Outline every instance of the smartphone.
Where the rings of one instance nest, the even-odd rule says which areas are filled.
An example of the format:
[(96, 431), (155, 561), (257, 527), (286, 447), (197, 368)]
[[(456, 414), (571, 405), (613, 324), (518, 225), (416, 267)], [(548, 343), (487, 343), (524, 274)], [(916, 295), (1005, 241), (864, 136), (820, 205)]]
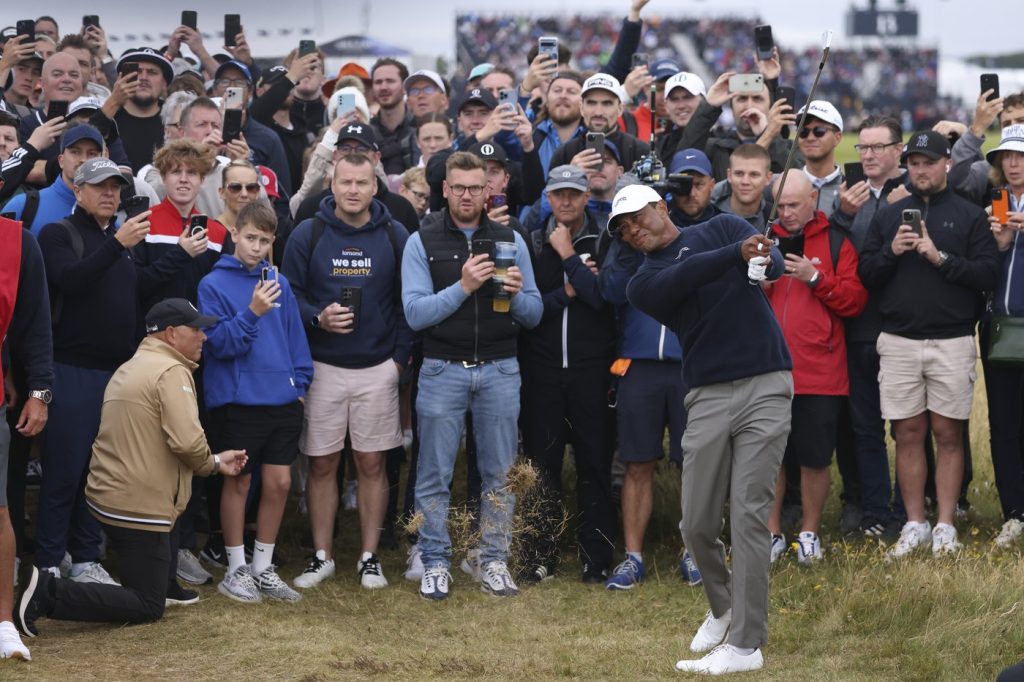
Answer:
[[(539, 54), (546, 54), (552, 59), (554, 64), (558, 65), (559, 55), (559, 40), (557, 37), (547, 36), (543, 36), (538, 39), (538, 50)], [(557, 77), (557, 71), (553, 77)]]
[(84, 15), (82, 23), (83, 27), (88, 27), (93, 26), (100, 27), (99, 19), (98, 15)]
[(208, 215), (196, 214), (190, 217), (189, 226), (189, 232), (190, 236), (194, 236), (206, 230), (208, 225)]
[(126, 215), (126, 220), (129, 220), (149, 210), (150, 202), (147, 196), (135, 195), (123, 203), (123, 208)]
[(863, 164), (859, 162), (844, 163), (844, 178), (848, 189), (859, 182), (867, 180), (863, 167)]
[(271, 282), (276, 282), (278, 279), (278, 269), (274, 266), (262, 267), (261, 272), (260, 279), (262, 283)]
[(764, 87), (764, 79), (762, 74), (737, 74), (729, 77), (729, 92), (744, 93), (760, 93)]
[(244, 92), (243, 88), (233, 87), (229, 87), (225, 89), (224, 104), (225, 110), (238, 109), (242, 109), (244, 104)]
[(902, 212), (902, 224), (909, 225), (914, 233), (919, 236), (923, 236), (922, 230), (921, 213), (918, 209), (904, 209)]
[(337, 111), (337, 115), (340, 117), (347, 115), (356, 109), (356, 101), (354, 93), (342, 93), (339, 98), (339, 103)]
[(757, 54), (759, 60), (767, 60), (772, 58), (773, 54), (774, 43), (771, 25), (759, 25), (754, 27), (754, 38)]
[(224, 14), (224, 47), (236, 47), (235, 39), (237, 35), (241, 33), (240, 14)]
[(139, 72), (140, 64), (137, 62), (126, 62), (121, 68), (121, 73), (126, 75)]
[(514, 88), (510, 88), (506, 89), (502, 89), (499, 93), (499, 106), (504, 105), (508, 105), (514, 112), (518, 101), (518, 90)]
[(488, 197), (485, 210), (490, 211), (496, 208), (507, 205), (507, 195), (503, 193), (497, 193)]
[(991, 190), (991, 200), (992, 216), (997, 218), (1000, 224), (1006, 225), (1008, 221), (1009, 203), (1008, 194), (1004, 188), (996, 188)]
[(194, 30), (197, 30), (197, 11), (182, 11), (181, 16), (181, 25), (188, 27)]
[(352, 324), (351, 328), (353, 332), (358, 330), (361, 305), (361, 287), (342, 287), (340, 305), (349, 309), (353, 314)]
[(780, 86), (775, 88), (775, 101), (785, 99), (787, 104), (792, 107), (794, 113), (797, 109), (796, 104), (796, 93), (795, 88), (787, 86)]
[(639, 67), (644, 66), (649, 66), (649, 54), (639, 52), (632, 55), (632, 59), (631, 70), (634, 70)]
[(598, 133), (588, 132), (586, 136), (586, 149), (594, 149), (598, 154), (603, 156), (605, 148), (605, 133)]
[(242, 121), (242, 109), (229, 109), (224, 112), (222, 131), (222, 141), (226, 144), (238, 139), (241, 135)]
[(1000, 94), (999, 79), (998, 74), (992, 73), (983, 73), (980, 77), (980, 90), (982, 93), (989, 90), (994, 92), (986, 99), (989, 101), (999, 98)]
[(800, 256), (804, 256), (804, 235), (800, 234), (789, 237), (778, 237), (774, 239), (778, 248), (784, 257), (788, 254), (792, 254)]
[(16, 24), (16, 35), (20, 36), (24, 35), (29, 37), (28, 42), (33, 42), (36, 40), (35, 33), (35, 21), (31, 19), (19, 20)]
[(309, 54), (315, 53), (317, 50), (317, 46), (315, 40), (299, 40), (298, 56), (303, 57)]
[(471, 255), (488, 254), (488, 260), (493, 261), (495, 260), (495, 245), (492, 239), (473, 239), (471, 243)]
[(46, 120), (49, 121), (59, 117), (63, 118), (67, 116), (69, 107), (69, 102), (65, 101), (51, 101), (48, 105), (46, 117)]

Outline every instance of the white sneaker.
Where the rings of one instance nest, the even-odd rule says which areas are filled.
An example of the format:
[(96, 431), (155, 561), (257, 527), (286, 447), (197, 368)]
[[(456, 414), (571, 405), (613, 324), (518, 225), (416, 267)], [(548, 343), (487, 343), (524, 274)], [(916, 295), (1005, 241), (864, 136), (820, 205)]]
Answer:
[(420, 583), (420, 596), (425, 599), (440, 601), (448, 598), (451, 576), (446, 567), (440, 566), (425, 570)]
[(66, 552), (58, 567), (59, 569), (59, 575), (56, 577), (70, 577), (70, 573), (72, 568), (72, 558), (70, 553)]
[(824, 558), (821, 548), (820, 538), (815, 533), (808, 531), (801, 531), (798, 536), (797, 560), (801, 566), (808, 567)]
[(24, 645), (16, 628), (12, 621), (4, 621), (0, 623), (0, 659), (17, 659), (25, 661), (31, 661), (31, 657), (29, 649)]
[(785, 539), (784, 535), (772, 535), (772, 538), (770, 552), (770, 564), (775, 564), (786, 552), (788, 548)]
[(252, 575), (250, 565), (243, 565), (233, 571), (227, 571), (218, 586), (218, 592), (231, 599), (243, 603), (258, 603), (262, 601), (262, 595)]
[(692, 640), (690, 646), (691, 651), (700, 653), (712, 650), (724, 641), (731, 625), (731, 608), (720, 618), (714, 618), (712, 611), (708, 611), (705, 619)]
[(763, 667), (763, 656), (758, 648), (748, 655), (743, 655), (737, 652), (731, 645), (726, 644), (717, 647), (701, 659), (691, 660), (681, 660), (676, 663), (676, 669), (680, 671), (702, 673), (712, 675), (721, 675), (731, 673), (753, 671)]
[(1011, 518), (1003, 524), (1002, 528), (994, 542), (996, 548), (1003, 549), (1007, 549), (1015, 545), (1024, 533), (1024, 522), (1015, 518)]
[(346, 483), (342, 497), (343, 509), (348, 511), (357, 509), (358, 499), (357, 493), (358, 483), (356, 480), (351, 480)]
[(888, 556), (895, 559), (903, 558), (918, 549), (927, 545), (931, 540), (932, 533), (930, 524), (926, 521), (922, 522), (912, 522), (908, 521), (903, 527), (899, 538), (895, 544), (888, 552)]
[(213, 582), (213, 576), (201, 566), (199, 560), (190, 550), (182, 548), (178, 550), (177, 576), (180, 580), (193, 585), (203, 585)]
[(954, 526), (943, 523), (937, 523), (932, 533), (932, 551), (934, 556), (952, 555), (960, 550), (961, 546), (957, 538), (957, 532)]
[(519, 591), (510, 574), (505, 561), (493, 560), (484, 565), (481, 572), (481, 591), (500, 597), (515, 596)]
[(422, 553), (417, 544), (410, 546), (408, 551), (407, 568), (404, 574), (405, 579), (411, 581), (421, 581), (425, 570), (422, 560)]
[(304, 589), (314, 587), (327, 578), (335, 575), (335, 563), (333, 559), (327, 560), (325, 550), (317, 550), (314, 556), (301, 574), (295, 578), (293, 582), (296, 587)]
[(376, 555), (369, 552), (364, 552), (357, 564), (357, 571), (360, 577), (362, 587), (368, 589), (377, 589), (386, 587), (388, 583), (382, 571), (382, 567), (379, 559)]
[(481, 580), (480, 565), (479, 556), (480, 558), (480, 549), (470, 549), (467, 550), (465, 559), (461, 562), (460, 567), (462, 571), (476, 580)]
[(77, 575), (69, 575), (69, 579), (75, 582), (84, 583), (94, 583), (120, 586), (120, 584), (113, 579), (100, 563), (96, 562), (90, 562), (82, 572)]

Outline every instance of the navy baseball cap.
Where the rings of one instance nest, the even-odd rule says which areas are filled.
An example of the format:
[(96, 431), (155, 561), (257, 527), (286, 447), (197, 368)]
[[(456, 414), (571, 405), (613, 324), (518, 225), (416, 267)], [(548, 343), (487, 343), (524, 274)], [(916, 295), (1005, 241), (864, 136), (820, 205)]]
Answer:
[(147, 333), (155, 333), (172, 326), (186, 326), (198, 329), (210, 327), (218, 322), (218, 317), (203, 315), (187, 300), (182, 298), (169, 298), (155, 304), (146, 315), (145, 321)]
[(474, 88), (466, 92), (461, 102), (459, 103), (457, 111), (460, 113), (470, 103), (481, 104), (491, 110), (495, 109), (498, 104), (497, 100), (489, 90), (481, 88)]
[(104, 141), (102, 136), (98, 130), (91, 125), (82, 123), (72, 127), (66, 130), (61, 137), (59, 149), (62, 154), (69, 146), (83, 140), (88, 140), (93, 142), (98, 146), (100, 150), (104, 149)]
[(251, 85), (253, 82), (253, 78), (252, 73), (248, 66), (236, 60), (230, 60), (221, 64), (217, 69), (214, 76), (214, 80), (220, 79), (225, 71), (231, 68), (233, 68), (241, 72), (243, 76)]
[(649, 74), (657, 81), (665, 80), (682, 71), (681, 67), (674, 59), (661, 59), (652, 63), (649, 68)]
[(697, 149), (689, 148), (675, 153), (670, 161), (669, 173), (674, 174), (683, 173), (688, 171), (692, 171), (708, 177), (713, 176), (711, 164), (705, 153)]

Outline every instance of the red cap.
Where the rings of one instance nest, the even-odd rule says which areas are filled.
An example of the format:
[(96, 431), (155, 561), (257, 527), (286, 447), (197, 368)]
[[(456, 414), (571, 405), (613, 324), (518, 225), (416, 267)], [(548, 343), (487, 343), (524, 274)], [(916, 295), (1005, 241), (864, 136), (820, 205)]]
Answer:
[(269, 198), (276, 199), (280, 198), (280, 193), (278, 187), (278, 181), (276, 173), (268, 167), (260, 165), (257, 169), (260, 175), (259, 180)]

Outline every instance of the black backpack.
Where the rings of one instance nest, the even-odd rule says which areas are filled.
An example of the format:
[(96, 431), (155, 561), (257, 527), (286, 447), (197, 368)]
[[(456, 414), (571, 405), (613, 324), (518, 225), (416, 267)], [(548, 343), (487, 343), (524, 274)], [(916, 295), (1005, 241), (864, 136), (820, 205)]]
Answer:
[[(84, 256), (84, 244), (80, 232), (67, 219), (63, 219), (54, 224), (59, 225), (66, 231), (69, 238), (72, 249), (79, 260)], [(60, 320), (63, 308), (63, 295), (59, 292), (50, 291), (51, 311), (51, 322), (53, 327), (56, 327)], [(38, 191), (36, 194), (36, 208), (38, 208)], [(26, 209), (28, 206), (28, 201), (26, 198)], [(26, 224), (23, 220), (23, 225)]]

